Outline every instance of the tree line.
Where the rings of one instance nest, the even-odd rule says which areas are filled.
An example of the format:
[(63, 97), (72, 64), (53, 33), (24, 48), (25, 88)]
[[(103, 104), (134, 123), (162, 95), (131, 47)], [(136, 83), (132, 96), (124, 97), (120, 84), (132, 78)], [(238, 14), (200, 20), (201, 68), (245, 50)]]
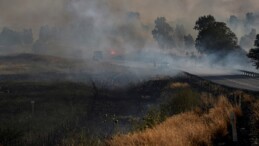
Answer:
[[(251, 60), (258, 70), (259, 68), (259, 33), (257, 36), (254, 44), (255, 48), (251, 49), (248, 55), (238, 44), (238, 39), (235, 33), (228, 27), (226, 23), (222, 22), (218, 22), (212, 15), (203, 16), (199, 17), (194, 26), (194, 30), (198, 31), (198, 36), (194, 42), (191, 35), (183, 36), (182, 37), (186, 46), (191, 45), (194, 43), (195, 47), (199, 53), (207, 55), (215, 54), (223, 58), (229, 54), (233, 54), (241, 56), (246, 56), (251, 59)], [(175, 31), (166, 20), (164, 17), (158, 17), (155, 21), (155, 27), (152, 33), (153, 37), (157, 42), (161, 49), (173, 49), (176, 43), (175, 42), (176, 40), (174, 36)], [(251, 37), (255, 35), (256, 31), (252, 29), (252, 31), (248, 37)]]
[(168, 23), (164, 17), (160, 17), (155, 20), (155, 27), (153, 31), (152, 32), (153, 37), (157, 42), (160, 47), (160, 48), (164, 49), (181, 48), (185, 47), (186, 48), (192, 48), (194, 45), (194, 41), (193, 37), (189, 34), (187, 34), (183, 26), (184, 25), (176, 25), (176, 27), (174, 28)]
[(10, 46), (17, 45), (28, 44), (32, 44), (33, 42), (33, 36), (32, 29), (25, 29), (21, 32), (15, 31), (9, 28), (5, 27), (2, 30), (1, 34), (0, 32), (0, 46)]

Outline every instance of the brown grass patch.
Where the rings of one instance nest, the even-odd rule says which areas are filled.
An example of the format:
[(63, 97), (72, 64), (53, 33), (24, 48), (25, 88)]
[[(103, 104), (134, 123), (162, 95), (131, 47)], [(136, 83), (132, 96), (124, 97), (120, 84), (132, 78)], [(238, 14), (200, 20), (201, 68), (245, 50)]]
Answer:
[(253, 113), (253, 117), (255, 120), (256, 121), (259, 123), (259, 100), (255, 100), (257, 101), (253, 103), (252, 106)]
[(254, 99), (255, 98), (251, 95), (247, 94), (243, 94), (243, 101), (247, 103), (252, 103)]
[(154, 128), (145, 130), (145, 131), (133, 133), (126, 135), (119, 135), (114, 137), (109, 142), (108, 140), (108, 145), (117, 146), (131, 146), (146, 145), (153, 146), (158, 145), (169, 146), (190, 146), (209, 145), (213, 145), (212, 141), (216, 136), (223, 135), (227, 134), (227, 129), (229, 120), (229, 116), (231, 112), (235, 109), (226, 98), (222, 96), (214, 103), (214, 107), (210, 109), (207, 113), (199, 114), (195, 112), (187, 112), (179, 114), (167, 119), (167, 120), (159, 125), (155, 126)]
[(171, 84), (170, 83), (170, 88), (174, 89), (179, 88), (187, 88), (191, 86), (187, 83), (176, 82)]

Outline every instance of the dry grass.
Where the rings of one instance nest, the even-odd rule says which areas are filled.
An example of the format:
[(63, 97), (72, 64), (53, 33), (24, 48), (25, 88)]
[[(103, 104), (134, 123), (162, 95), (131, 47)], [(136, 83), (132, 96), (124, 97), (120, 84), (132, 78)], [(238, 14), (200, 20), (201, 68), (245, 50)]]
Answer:
[(179, 88), (186, 88), (191, 86), (187, 83), (176, 82), (171, 84), (170, 83), (170, 88), (174, 89)]
[(252, 103), (254, 99), (255, 98), (251, 95), (245, 93), (241, 94), (244, 96), (242, 96), (243, 98), (243, 102), (248, 103)]
[(251, 104), (252, 108), (252, 115), (254, 120), (259, 123), (259, 99), (257, 99), (253, 96), (248, 94), (243, 94), (243, 101), (249, 104)]
[(216, 98), (211, 95), (213, 94), (203, 92), (202, 94), (201, 92), (201, 100), (204, 104), (205, 105), (212, 105), (216, 103), (217, 101), (216, 102), (217, 99)]
[(257, 101), (253, 103), (252, 106), (253, 113), (253, 117), (255, 120), (256, 121), (259, 123), (259, 100), (255, 100)]
[(166, 121), (155, 127), (151, 129), (148, 129), (142, 132), (138, 132), (125, 135), (119, 135), (114, 137), (109, 142), (108, 140), (108, 145), (117, 146), (136, 146), (143, 145), (154, 146), (158, 145), (169, 146), (190, 146), (209, 145), (213, 145), (212, 141), (216, 136), (223, 135), (227, 134), (227, 129), (229, 120), (229, 116), (231, 112), (233, 112), (235, 108), (230, 103), (225, 97), (221, 96), (214, 104), (214, 107), (210, 109), (207, 113), (199, 114), (193, 111), (191, 112), (187, 112), (179, 114), (167, 119)]

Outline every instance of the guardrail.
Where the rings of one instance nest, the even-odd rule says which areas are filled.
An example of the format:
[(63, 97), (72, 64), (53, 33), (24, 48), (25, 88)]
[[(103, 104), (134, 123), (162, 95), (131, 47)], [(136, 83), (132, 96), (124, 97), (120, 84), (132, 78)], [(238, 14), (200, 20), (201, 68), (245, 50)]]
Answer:
[(243, 70), (239, 70), (241, 73), (242, 71), (242, 74), (247, 76), (254, 77), (259, 77), (259, 73), (256, 73), (248, 71)]

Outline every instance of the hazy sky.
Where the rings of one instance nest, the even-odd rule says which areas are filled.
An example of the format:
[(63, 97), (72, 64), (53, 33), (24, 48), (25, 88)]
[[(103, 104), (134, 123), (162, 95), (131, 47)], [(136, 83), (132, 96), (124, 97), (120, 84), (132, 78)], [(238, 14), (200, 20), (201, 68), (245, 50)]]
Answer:
[[(237, 14), (235, 15), (243, 14), (249, 11), (254, 11), (258, 10), (259, 6), (259, 1), (255, 0), (0, 0), (0, 26), (9, 25), (14, 27), (18, 27), (22, 26), (27, 27), (37, 27), (43, 24), (62, 24), (69, 20), (70, 14), (69, 7), (68, 5), (72, 3), (86, 3), (91, 5), (96, 8), (95, 12), (102, 12), (102, 9), (109, 9), (108, 11), (110, 15), (117, 15), (124, 12), (131, 11), (135, 11), (140, 12), (142, 21), (146, 23), (154, 20), (158, 16), (164, 16), (171, 20), (182, 19), (188, 22), (192, 22), (196, 20), (198, 16), (205, 14), (210, 14), (214, 15), (220, 19), (227, 17), (232, 14)], [(83, 13), (89, 13), (91, 12), (86, 10), (90, 7), (85, 7), (85, 10)], [(79, 9), (84, 9), (82, 7)], [(91, 13), (96, 13), (92, 11)]]

